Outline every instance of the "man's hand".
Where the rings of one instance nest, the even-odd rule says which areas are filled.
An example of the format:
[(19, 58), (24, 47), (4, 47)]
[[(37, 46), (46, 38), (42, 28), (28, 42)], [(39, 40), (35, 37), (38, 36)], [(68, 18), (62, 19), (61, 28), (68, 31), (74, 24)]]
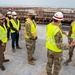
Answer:
[(3, 43), (0, 45), (4, 46), (6, 44)]
[(71, 41), (70, 47), (71, 47), (75, 46), (75, 41), (73, 41), (72, 43)]

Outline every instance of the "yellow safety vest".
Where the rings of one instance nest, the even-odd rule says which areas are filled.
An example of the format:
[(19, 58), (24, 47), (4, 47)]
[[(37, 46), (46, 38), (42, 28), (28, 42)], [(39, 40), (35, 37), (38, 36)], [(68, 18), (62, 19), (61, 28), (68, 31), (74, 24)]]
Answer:
[[(18, 30), (19, 30), (20, 25), (20, 21), (18, 20), (17, 19), (18, 23), (16, 25), (16, 23), (12, 18), (10, 21), (15, 29)], [(15, 31), (11, 29), (10, 28), (11, 33), (14, 33)]]
[(75, 39), (75, 20), (72, 27), (72, 31), (71, 38)]
[[(30, 24), (31, 28), (31, 33), (34, 37), (34, 39), (37, 35), (36, 26), (34, 22), (33, 24), (33, 21), (31, 19), (27, 18), (27, 22), (26, 20), (25, 24)], [(31, 38), (27, 35), (26, 31), (26, 28), (24, 28), (24, 34), (25, 38)]]
[(60, 32), (62, 36), (62, 32), (61, 31), (58, 26), (56, 26), (51, 23), (48, 25), (47, 24), (46, 35), (46, 48), (53, 51), (54, 52), (62, 52), (62, 50), (57, 47), (56, 44), (54, 37), (57, 33), (58, 32), (60, 31)]
[(7, 27), (10, 28), (9, 22), (9, 18), (7, 17), (6, 16), (7, 23)]
[(7, 30), (5, 25), (3, 23), (4, 29), (0, 24), (0, 40), (4, 43), (8, 42), (7, 41)]

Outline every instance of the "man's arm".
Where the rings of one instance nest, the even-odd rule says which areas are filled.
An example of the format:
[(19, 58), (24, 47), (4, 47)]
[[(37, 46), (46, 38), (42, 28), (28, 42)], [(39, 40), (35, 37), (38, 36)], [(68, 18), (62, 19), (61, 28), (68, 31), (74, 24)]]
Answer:
[(17, 29), (13, 27), (12, 23), (10, 22), (9, 21), (10, 27), (11, 29), (17, 32)]
[(72, 33), (72, 26), (70, 26), (70, 29), (68, 35), (68, 37), (69, 39)]
[(60, 32), (59, 32), (54, 36), (56, 44), (58, 48), (62, 49), (62, 36)]
[(60, 30), (55, 36), (55, 41), (58, 48), (64, 50), (65, 48), (65, 50), (69, 48), (69, 45), (65, 45), (63, 44), (62, 33), (61, 35)]
[(31, 28), (30, 24), (26, 24), (25, 26), (27, 35), (32, 39), (34, 39), (34, 37), (31, 33)]

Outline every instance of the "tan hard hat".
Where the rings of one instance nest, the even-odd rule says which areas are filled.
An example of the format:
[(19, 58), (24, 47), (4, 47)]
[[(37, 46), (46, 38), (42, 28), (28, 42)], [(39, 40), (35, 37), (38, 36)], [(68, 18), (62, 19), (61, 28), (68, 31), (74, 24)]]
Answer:
[(5, 18), (0, 12), (0, 19), (4, 19)]
[(28, 15), (36, 15), (35, 11), (33, 10), (29, 10), (28, 13)]

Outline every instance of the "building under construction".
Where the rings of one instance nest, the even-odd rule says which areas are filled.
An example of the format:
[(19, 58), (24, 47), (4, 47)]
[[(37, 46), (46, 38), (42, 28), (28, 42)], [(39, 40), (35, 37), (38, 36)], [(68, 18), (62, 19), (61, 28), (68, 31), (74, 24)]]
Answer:
[(43, 8), (33, 7), (35, 8), (29, 7), (5, 7), (7, 8), (4, 7), (0, 8), (0, 12), (1, 12), (5, 15), (9, 8), (13, 9), (12, 10), (12, 11), (16, 11), (18, 15), (18, 16), (23, 24), (25, 20), (28, 16), (28, 12), (31, 10), (33, 10), (36, 14), (36, 22), (40, 24), (49, 24), (47, 23), (51, 22), (53, 14), (58, 11), (59, 11), (63, 12), (64, 16), (64, 20), (61, 22), (64, 24), (69, 24), (74, 20), (75, 10), (75, 9), (67, 8)]

